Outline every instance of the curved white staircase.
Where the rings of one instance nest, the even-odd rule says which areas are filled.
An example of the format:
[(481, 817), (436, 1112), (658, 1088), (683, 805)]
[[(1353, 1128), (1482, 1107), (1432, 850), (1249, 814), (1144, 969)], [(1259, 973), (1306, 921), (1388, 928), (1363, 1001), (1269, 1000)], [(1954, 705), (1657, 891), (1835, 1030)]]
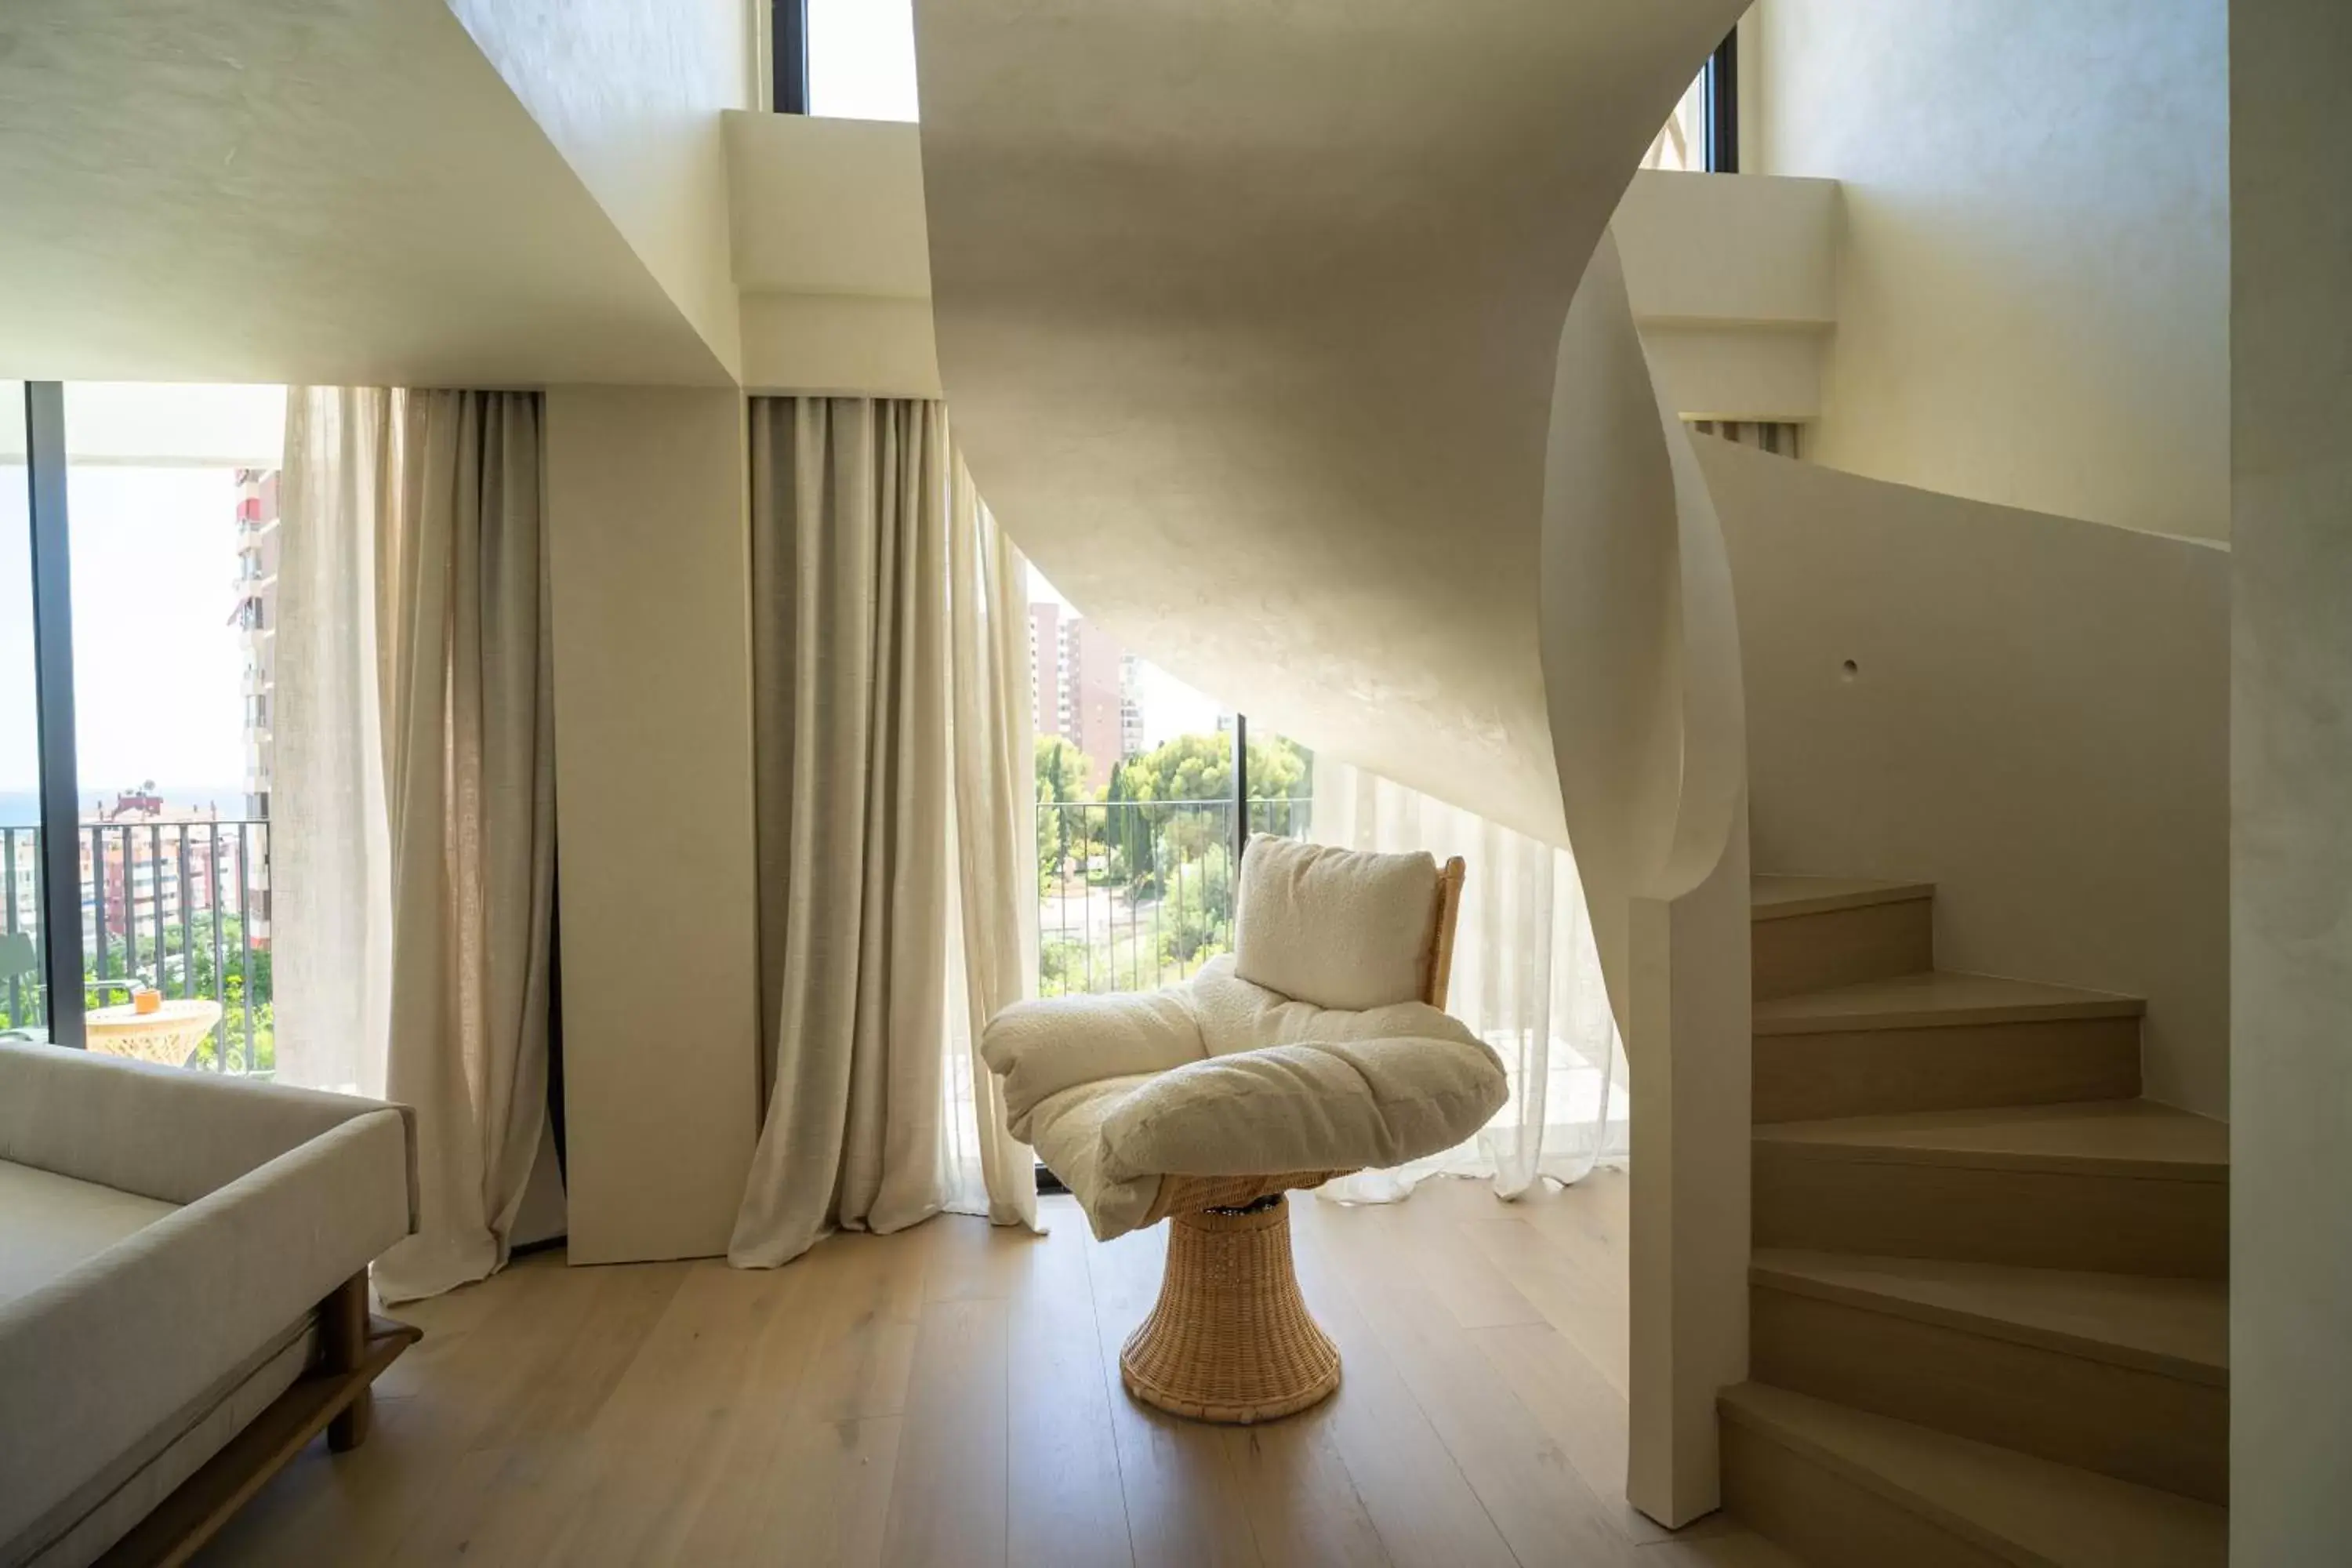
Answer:
[(1759, 877), (1753, 895), (1755, 1014), (1750, 1381), (1722, 1396), (1724, 1494), (1729, 1510), (1821, 1568), (1883, 1564), (2205, 1564), (2227, 1558), (2227, 1128), (2140, 1098), (2136, 999), (1933, 969), (1931, 889), (1919, 884)]

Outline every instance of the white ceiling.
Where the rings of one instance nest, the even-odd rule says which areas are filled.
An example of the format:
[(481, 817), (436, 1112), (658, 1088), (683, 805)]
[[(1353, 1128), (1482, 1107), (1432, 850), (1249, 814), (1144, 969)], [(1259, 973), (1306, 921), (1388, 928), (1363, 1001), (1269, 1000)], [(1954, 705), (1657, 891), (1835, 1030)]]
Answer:
[(564, 381), (724, 384), (728, 373), (446, 7), (436, 0), (214, 0), (201, 7), (152, 0), (82, 0), (0, 10), (0, 375), (62, 379), (516, 385)]

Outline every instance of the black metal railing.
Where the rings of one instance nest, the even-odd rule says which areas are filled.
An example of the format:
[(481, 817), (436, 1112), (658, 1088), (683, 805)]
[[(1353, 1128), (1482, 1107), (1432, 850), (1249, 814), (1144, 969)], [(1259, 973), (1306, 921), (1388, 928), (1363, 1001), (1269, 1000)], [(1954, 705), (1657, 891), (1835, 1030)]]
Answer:
[[(1039, 991), (1042, 995), (1145, 990), (1179, 981), (1231, 947), (1235, 802), (1223, 800), (1040, 803), (1037, 813), (1040, 891)], [(1248, 830), (1295, 837), (1307, 830), (1311, 803), (1305, 797), (1252, 799), (1246, 803)]]
[[(125, 1002), (135, 986), (151, 986), (168, 999), (209, 999), (221, 1005), (222, 1014), (186, 1065), (228, 1073), (268, 1076), (275, 1068), (273, 991), (269, 948), (269, 824), (262, 819), (200, 819), (136, 823), (85, 822), (77, 829), (86, 1007)], [(0, 926), (9, 937), (29, 937), (34, 963), (0, 976), (1, 1028), (45, 1031), (51, 1018), (40, 963), (46, 944), (37, 911), (41, 836), (37, 827), (0, 827)]]

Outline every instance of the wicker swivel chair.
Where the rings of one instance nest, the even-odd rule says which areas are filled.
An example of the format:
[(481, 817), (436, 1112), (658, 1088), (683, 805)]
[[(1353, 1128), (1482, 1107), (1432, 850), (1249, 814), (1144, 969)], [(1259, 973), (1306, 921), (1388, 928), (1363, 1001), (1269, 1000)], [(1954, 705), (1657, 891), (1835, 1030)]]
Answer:
[(1428, 855), (1370, 855), (1261, 837), (1248, 842), (1241, 869), (1234, 949), (1182, 984), (1147, 994), (1052, 999), (1008, 1007), (983, 1031), (982, 1057), (1004, 1081), (1007, 1123), (1068, 1185), (1103, 1240), (1168, 1219), (1172, 1226), (1160, 1300), (1121, 1352), (1122, 1382), (1135, 1397), (1181, 1416), (1237, 1425), (1277, 1418), (1314, 1405), (1339, 1386), (1339, 1352), (1309, 1315), (1293, 1271), (1286, 1191), (1439, 1152), (1474, 1134), (1505, 1101), (1507, 1085), (1495, 1052), (1444, 1011), (1464, 868), (1456, 858), (1441, 869)]

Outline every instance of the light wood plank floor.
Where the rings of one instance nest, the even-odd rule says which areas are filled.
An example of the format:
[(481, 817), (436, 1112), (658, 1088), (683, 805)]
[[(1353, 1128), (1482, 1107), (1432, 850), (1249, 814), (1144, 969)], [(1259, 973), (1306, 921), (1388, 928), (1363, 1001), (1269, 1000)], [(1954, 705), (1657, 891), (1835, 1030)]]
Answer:
[(838, 1236), (782, 1270), (739, 1273), (716, 1261), (570, 1269), (557, 1254), (530, 1258), (489, 1282), (404, 1310), (427, 1334), (380, 1384), (377, 1427), (366, 1447), (339, 1458), (314, 1443), (199, 1557), (201, 1564), (853, 1563), (1186, 1568), (1208, 1564), (1618, 1564), (1639, 1568), (1792, 1568), (1789, 1557), (1718, 1517), (1670, 1538), (1624, 1504), (1626, 1177), (1605, 1171), (1576, 1187), (1506, 1206), (1480, 1183), (1433, 1181), (1402, 1205), (1362, 1208), (1294, 1197), (1299, 1266), (1309, 1301), (1346, 1357), (1342, 1391), (1313, 1412), (1258, 1429), (1216, 1428), (1166, 1418), (1129, 1401), (1118, 1383), (1117, 1350), (1157, 1289), (1165, 1227), (1098, 1245), (1068, 1198), (1046, 1200), (1051, 1235), (1039, 1238), (949, 1215), (894, 1237)]

